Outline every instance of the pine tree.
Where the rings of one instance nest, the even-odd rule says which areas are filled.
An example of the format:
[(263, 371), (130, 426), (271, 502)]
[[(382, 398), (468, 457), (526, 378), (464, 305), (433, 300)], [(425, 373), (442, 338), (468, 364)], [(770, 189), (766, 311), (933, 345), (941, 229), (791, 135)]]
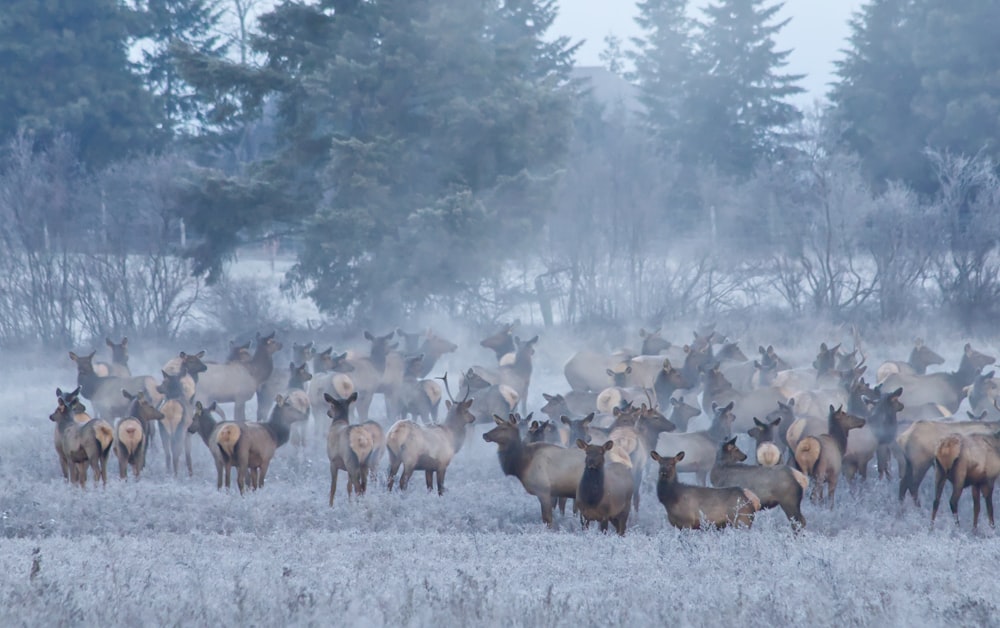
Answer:
[(196, 91), (183, 80), (177, 67), (178, 48), (204, 56), (220, 58), (225, 55), (227, 44), (221, 41), (218, 31), (222, 15), (218, 0), (145, 0), (142, 13), (145, 34), (151, 45), (149, 49), (143, 51), (142, 67), (148, 88), (157, 98), (166, 128), (172, 133), (193, 134), (199, 125), (204, 125), (206, 121), (205, 107)]
[(783, 3), (767, 6), (767, 0), (717, 0), (703, 9), (705, 18), (700, 25), (698, 48), (703, 74), (693, 81), (689, 96), (692, 102), (691, 132), (701, 161), (714, 164), (725, 174), (745, 176), (762, 160), (775, 160), (785, 156), (792, 141), (789, 128), (801, 119), (801, 112), (785, 99), (805, 91), (795, 83), (803, 76), (780, 73), (791, 51), (776, 51), (774, 37), (788, 23), (788, 19), (773, 22)]
[(688, 0), (643, 0), (637, 3), (639, 14), (635, 20), (645, 35), (631, 39), (636, 50), (628, 52), (635, 68), (632, 78), (641, 86), (640, 100), (644, 106), (645, 122), (652, 132), (660, 149), (665, 152), (678, 152), (682, 159), (693, 158), (694, 141), (689, 137), (690, 108), (695, 104), (692, 100), (692, 82), (699, 71), (693, 36), (694, 23), (687, 15)]
[(88, 168), (98, 168), (107, 163), (157, 146), (162, 138), (157, 132), (151, 101), (128, 60), (128, 44), (133, 35), (131, 14), (115, 0), (52, 0), (45, 2), (34, 0), (11, 0), (5, 3), (0, 21), (0, 142), (8, 142), (20, 129), (31, 130), (39, 145), (46, 145), (62, 133), (69, 133), (76, 144), (78, 157)]

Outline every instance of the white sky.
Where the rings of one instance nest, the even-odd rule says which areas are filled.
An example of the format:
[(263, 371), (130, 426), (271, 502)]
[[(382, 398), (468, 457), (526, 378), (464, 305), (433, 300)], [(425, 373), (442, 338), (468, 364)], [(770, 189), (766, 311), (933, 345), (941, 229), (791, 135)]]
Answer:
[[(778, 36), (778, 50), (792, 49), (787, 70), (792, 73), (807, 74), (801, 83), (808, 93), (797, 100), (797, 104), (806, 104), (823, 97), (833, 76), (833, 61), (839, 57), (849, 31), (847, 22), (853, 12), (860, 8), (863, 0), (787, 0), (780, 16), (792, 19)], [(604, 47), (603, 38), (611, 32), (625, 41), (640, 34), (633, 20), (636, 13), (635, 2), (631, 0), (560, 0), (560, 15), (552, 29), (553, 35), (567, 35), (576, 40), (586, 40), (576, 57), (578, 65), (600, 65), (598, 55)], [(703, 6), (707, 2), (695, 0), (694, 5)]]

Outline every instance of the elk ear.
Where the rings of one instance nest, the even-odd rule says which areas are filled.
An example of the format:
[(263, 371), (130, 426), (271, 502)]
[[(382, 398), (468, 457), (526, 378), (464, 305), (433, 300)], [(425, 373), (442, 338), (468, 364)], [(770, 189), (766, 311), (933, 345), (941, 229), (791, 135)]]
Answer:
[(651, 450), (653, 451), (650, 451), (650, 457), (655, 461), (659, 461), (661, 460), (661, 456), (655, 450)]
[(767, 352), (763, 346), (758, 346), (758, 352), (762, 355), (766, 355)]
[(738, 438), (734, 437), (724, 443), (727, 445), (730, 446), (735, 446), (736, 444), (737, 439)]
[(71, 351), (70, 350), (69, 355), (70, 359), (75, 362), (78, 361), (78, 355)]
[(615, 373), (609, 368), (610, 369), (606, 369), (606, 374), (611, 377), (613, 378), (615, 377)]
[(526, 422), (531, 420), (533, 416), (533, 412), (532, 410), (523, 420)]
[(356, 391), (351, 393), (351, 395), (345, 401), (349, 404), (355, 402), (358, 398), (358, 394)]
[(735, 402), (731, 401), (728, 405), (723, 408), (727, 412), (731, 412), (734, 408)]
[(584, 450), (587, 448), (587, 443), (585, 442), (581, 439), (577, 439), (576, 441), (576, 445), (579, 449)]
[(496, 414), (493, 414), (493, 418), (495, 422), (498, 426), (504, 426), (506, 422), (503, 418)]
[(214, 400), (209, 408), (210, 411), (214, 411), (217, 410), (217, 402), (215, 401)]
[(323, 399), (328, 403), (334, 403), (336, 400), (328, 393), (324, 393), (323, 395)]
[(899, 387), (888, 396), (893, 397), (897, 397), (901, 396), (903, 392), (903, 388)]
[(294, 371), (296, 368), (294, 361), (292, 361), (291, 363), (290, 361), (289, 367), (291, 371)]
[(679, 451), (674, 457), (675, 462), (679, 462), (684, 459), (685, 455), (685, 451)]
[(978, 420), (978, 417), (972, 412), (967, 410), (966, 413), (968, 417), (972, 420)]
[(585, 426), (588, 426), (594, 420), (595, 414), (594, 412), (590, 412), (582, 421), (581, 424)]
[(446, 409), (450, 411), (452, 409), (453, 405), (453, 403), (449, 400), (445, 400), (446, 408)]
[(758, 439), (759, 436), (761, 436), (761, 428), (757, 427), (754, 427), (749, 430), (748, 429), (748, 434), (751, 438)]
[(199, 412), (203, 412), (204, 408), (202, 402), (198, 400), (195, 404), (196, 410)]
[(837, 411), (831, 403), (829, 406), (829, 414), (833, 414)]
[(676, 407), (680, 406), (683, 402), (682, 400), (679, 401), (678, 399), (670, 398), (669, 401), (670, 402), (672, 406)]
[(560, 416), (560, 420), (563, 424), (570, 425), (571, 425), (571, 421), (569, 417), (564, 415)]
[(626, 375), (631, 373), (632, 371), (632, 366), (630, 365), (628, 366), (627, 366), (624, 372)]
[(134, 396), (130, 394), (128, 390), (124, 389), (121, 390), (122, 394), (125, 399), (132, 400), (134, 399)]
[(109, 337), (106, 337), (106, 345), (109, 347), (114, 347), (114, 344)]
[(753, 421), (755, 425), (759, 427), (764, 428), (766, 427), (766, 424), (760, 421), (757, 417), (753, 417)]
[(533, 421), (532, 421), (528, 429), (534, 431), (539, 429), (540, 425), (538, 421), (537, 420)]
[(203, 350), (193, 356), (199, 359), (203, 358), (204, 357), (206, 353), (205, 350)]
[(780, 424), (782, 419), (781, 418), (780, 416), (773, 421), (771, 423), (771, 427), (776, 426)]
[(543, 398), (547, 401), (551, 401), (555, 398), (551, 395), (546, 393), (542, 393)]
[(362, 333), (365, 339), (370, 341), (374, 341), (374, 338), (370, 332), (370, 331), (366, 330)]
[(609, 451), (613, 448), (615, 444), (614, 441), (608, 440), (603, 446), (603, 448), (605, 452)]

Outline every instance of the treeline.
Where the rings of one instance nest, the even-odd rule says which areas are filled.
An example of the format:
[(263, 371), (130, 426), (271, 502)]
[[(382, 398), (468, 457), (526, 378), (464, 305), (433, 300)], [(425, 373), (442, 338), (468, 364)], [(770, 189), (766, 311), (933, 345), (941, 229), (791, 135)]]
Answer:
[[(802, 91), (773, 39), (783, 26), (779, 3), (762, 0), (713, 0), (694, 19), (686, 0), (638, 1), (640, 35), (628, 47), (611, 38), (591, 84), (573, 64), (577, 42), (549, 34), (559, 8), (555, 0), (319, 0), (266, 4), (252, 0), (95, 0), (91, 2), (12, 0), (0, 22), (0, 216), (5, 222), (0, 344), (31, 338), (64, 345), (83, 335), (135, 330), (170, 336), (183, 326), (206, 280), (218, 283), (239, 246), (280, 236), (298, 255), (284, 285), (292, 294), (309, 295), (331, 319), (388, 323), (430, 308), (483, 321), (531, 305), (545, 320), (575, 323), (701, 316), (730, 312), (808, 313), (834, 319), (895, 321), (921, 311), (953, 312), (968, 328), (1000, 314), (996, 216), (1000, 49), (990, 31), (1000, 6), (933, 0), (872, 0), (855, 15), (827, 104), (804, 113), (788, 100)], [(162, 292), (146, 302), (119, 304), (123, 292), (138, 300), (141, 286)]]

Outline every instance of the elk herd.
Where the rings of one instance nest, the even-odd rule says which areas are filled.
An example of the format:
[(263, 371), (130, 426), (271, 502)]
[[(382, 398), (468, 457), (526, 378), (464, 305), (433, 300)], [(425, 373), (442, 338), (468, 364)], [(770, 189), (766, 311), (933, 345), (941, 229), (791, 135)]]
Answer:
[[(169, 474), (179, 475), (182, 452), (188, 475), (192, 475), (192, 435), (200, 437), (215, 464), (217, 488), (230, 488), (233, 468), (239, 493), (263, 488), (275, 452), (288, 442), (299, 452), (325, 443), (330, 466), (329, 507), (334, 505), (340, 471), (345, 474), (348, 497), (363, 494), (384, 476), (386, 490), (407, 490), (413, 473), (423, 470), (427, 489), (443, 494), (448, 466), (481, 424), (483, 441), (495, 444), (501, 474), (515, 477), (539, 503), (542, 521), (551, 527), (569, 504), (581, 523), (626, 534), (629, 519), (655, 476), (655, 494), (670, 524), (679, 528), (751, 526), (760, 509), (780, 508), (796, 531), (807, 525), (800, 506), (804, 495), (833, 509), (840, 478), (860, 489), (872, 466), (880, 479), (898, 478), (900, 502), (909, 495), (918, 507), (921, 482), (932, 468), (936, 471), (931, 521), (936, 517), (945, 484), (951, 483), (950, 510), (957, 519), (962, 490), (971, 487), (977, 527), (982, 497), (993, 526), (993, 489), (1000, 470), (1000, 385), (986, 368), (996, 360), (965, 343), (956, 371), (927, 372), (946, 361), (918, 339), (907, 361), (887, 361), (878, 366), (873, 382), (857, 331), (852, 352), (823, 342), (810, 366), (789, 365), (772, 346), (762, 347), (749, 359), (737, 344), (711, 329), (695, 332), (692, 343), (674, 346), (657, 331), (640, 330), (641, 349), (606, 353), (582, 349), (565, 363), (566, 390), (544, 391), (538, 419), (527, 411), (537, 336), (522, 341), (508, 324), (479, 343), (496, 358), (488, 364), (463, 367), (458, 382), (432, 376), (439, 360), (459, 347), (433, 332), (407, 333), (401, 329), (379, 336), (365, 330), (366, 352), (319, 350), (313, 342), (292, 344), (288, 362), (277, 357), (285, 348), (272, 332), (245, 344), (232, 343), (224, 361), (205, 360), (205, 352), (181, 352), (163, 364), (157, 377), (130, 373), (128, 340), (107, 341), (111, 362), (69, 352), (78, 374), (73, 391), (56, 390), (54, 445), (64, 478), (84, 488), (89, 470), (95, 482), (106, 483), (110, 453), (116, 454), (120, 479), (140, 477), (156, 430)], [(256, 398), (256, 420), (247, 420), (246, 403)], [(221, 406), (231, 404), (232, 421)]]

